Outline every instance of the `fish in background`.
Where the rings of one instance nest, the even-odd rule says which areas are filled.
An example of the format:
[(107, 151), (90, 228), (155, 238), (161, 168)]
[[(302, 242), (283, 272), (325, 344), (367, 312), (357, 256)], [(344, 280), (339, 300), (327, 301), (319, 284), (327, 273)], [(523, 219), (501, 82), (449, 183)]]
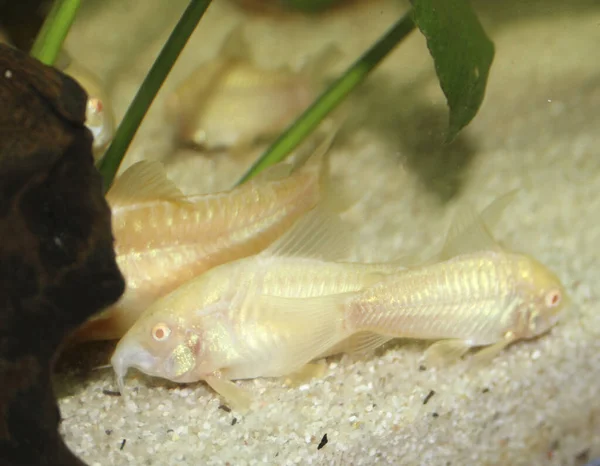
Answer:
[[(84, 89), (88, 95), (88, 99), (86, 109), (86, 120), (85, 124), (92, 133), (94, 138), (92, 148), (94, 159), (97, 161), (101, 159), (108, 145), (114, 137), (115, 127), (114, 115), (110, 103), (110, 101), (101, 81), (96, 75), (72, 58), (64, 49), (59, 55), (54, 66), (77, 81)], [(0, 29), (0, 43), (5, 43), (12, 46), (13, 45), (4, 32)]]
[(76, 80), (84, 89), (88, 93), (88, 98), (86, 110), (86, 125), (92, 133), (94, 138), (92, 148), (94, 157), (96, 161), (100, 160), (103, 156), (105, 151), (112, 140), (115, 132), (115, 119), (109, 98), (100, 79), (93, 73), (71, 57), (69, 54), (63, 51), (60, 55), (55, 65), (59, 69)]
[(176, 136), (180, 142), (208, 151), (229, 149), (243, 151), (262, 141), (272, 138), (284, 129), (312, 103), (323, 88), (325, 74), (329, 67), (341, 54), (335, 46), (326, 47), (321, 54), (308, 61), (298, 72), (286, 67), (271, 69), (256, 65), (240, 27), (236, 27), (229, 33), (215, 58), (199, 66), (166, 100), (166, 118), (174, 124)]
[(403, 260), (380, 264), (344, 263), (352, 243), (347, 227), (323, 205), (303, 218), (283, 237), (260, 254), (219, 266), (187, 283), (155, 303), (146, 311), (118, 344), (111, 360), (121, 388), (128, 368), (135, 368), (147, 374), (183, 383), (204, 380), (236, 408), (247, 409), (250, 399), (231, 380), (261, 377), (278, 377), (312, 370), (311, 361), (334, 353), (372, 350), (393, 338), (407, 338), (437, 340), (428, 351), (428, 357), (458, 358), (472, 347), (485, 347), (474, 357), (487, 361), (511, 342), (535, 337), (549, 330), (557, 321), (566, 300), (565, 290), (556, 276), (533, 258), (503, 250), (492, 238), (486, 225), (496, 221), (509, 196), (497, 200), (480, 215), (469, 213), (456, 216), (443, 249), (436, 258), (417, 266), (403, 267)]
[(334, 135), (329, 135), (317, 147), (315, 151), (305, 163), (306, 157), (297, 157), (295, 164), (283, 163), (272, 166), (253, 179), (229, 191), (185, 197), (168, 178), (159, 162), (142, 161), (133, 165), (118, 178), (107, 194), (107, 200), (111, 208), (117, 263), (126, 280), (126, 291), (118, 303), (86, 323), (74, 336), (75, 341), (118, 339), (123, 336), (143, 311), (159, 298), (212, 267), (257, 253), (265, 248), (285, 232), (297, 219), (316, 205), (325, 192), (330, 189), (328, 164), (326, 155)]

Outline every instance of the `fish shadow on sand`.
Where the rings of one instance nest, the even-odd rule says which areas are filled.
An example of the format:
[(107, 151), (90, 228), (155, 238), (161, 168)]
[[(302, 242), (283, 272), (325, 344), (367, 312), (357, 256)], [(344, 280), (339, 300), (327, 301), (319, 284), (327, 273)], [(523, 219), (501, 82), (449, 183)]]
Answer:
[(390, 149), (388, 153), (393, 156), (420, 180), (426, 190), (444, 205), (459, 195), (471, 165), (478, 151), (477, 143), (463, 131), (451, 144), (445, 144), (444, 140), (448, 126), (448, 110), (445, 104), (433, 103), (424, 95), (423, 87), (430, 85), (430, 77), (420, 78), (411, 85), (395, 85), (389, 76), (375, 75), (350, 98), (353, 109), (363, 109), (359, 112), (355, 112), (347, 119), (345, 131), (350, 134), (361, 128), (373, 133), (380, 139), (386, 142)]

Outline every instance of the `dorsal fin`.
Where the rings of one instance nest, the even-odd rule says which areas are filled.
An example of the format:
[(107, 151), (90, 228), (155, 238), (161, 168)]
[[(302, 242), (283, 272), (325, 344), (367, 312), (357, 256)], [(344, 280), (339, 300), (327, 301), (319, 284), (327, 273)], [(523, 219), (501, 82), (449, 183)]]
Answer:
[(446, 239), (445, 243), (438, 257), (439, 260), (446, 260), (459, 255), (484, 250), (494, 250), (499, 248), (499, 247), (490, 232), (476, 212), (469, 206), (462, 206), (454, 215)]
[(289, 162), (284, 161), (268, 167), (261, 172), (255, 176), (254, 181), (258, 183), (263, 183), (267, 182), (280, 180), (286, 178), (290, 175), (293, 170), (293, 164)]
[(173, 201), (184, 201), (184, 195), (168, 177), (161, 163), (154, 161), (141, 161), (134, 164), (125, 171), (122, 175), (117, 178), (107, 194), (106, 199), (112, 206), (117, 205), (124, 205), (136, 202), (154, 200), (159, 199)]
[(513, 201), (517, 196), (520, 191), (519, 189), (514, 189), (493, 200), (486, 208), (484, 208), (480, 215), (481, 219), (487, 228), (491, 230), (493, 229), (501, 217), (504, 211)]
[(351, 225), (340, 218), (340, 213), (346, 210), (354, 201), (350, 200), (331, 183), (328, 152), (337, 134), (337, 130), (333, 130), (319, 143), (313, 153), (311, 158), (298, 166), (298, 170), (319, 169), (319, 182), (321, 186), (322, 198), (317, 206), (298, 220), (286, 233), (262, 253), (266, 255), (291, 256), (318, 259), (328, 261), (342, 261), (347, 260), (354, 243), (354, 233)]
[(293, 171), (304, 172), (317, 170), (323, 209), (339, 214), (343, 213), (352, 207), (357, 203), (364, 192), (358, 193), (344, 188), (341, 184), (333, 182), (333, 178), (331, 172), (331, 149), (340, 129), (340, 125), (333, 122), (327, 126), (326, 132), (321, 139), (316, 145), (313, 151), (301, 158), (297, 158), (294, 162), (294, 167)]
[(243, 29), (243, 25), (240, 23), (231, 29), (224, 39), (217, 58), (248, 61), (252, 59), (250, 48)]
[(319, 87), (323, 85), (324, 77), (331, 72), (332, 66), (339, 62), (340, 62), (344, 55), (340, 47), (337, 44), (331, 43), (322, 48), (320, 51), (311, 56), (307, 57), (299, 72), (315, 83)]
[(326, 261), (343, 261), (348, 259), (353, 243), (349, 225), (341, 220), (339, 215), (323, 206), (317, 206), (293, 225), (287, 232), (261, 254), (268, 256), (300, 257), (318, 259)]
[(449, 229), (443, 249), (439, 254), (438, 260), (446, 260), (456, 256), (462, 254), (485, 250), (503, 250), (495, 240), (490, 230), (497, 222), (505, 209), (512, 201), (518, 192), (518, 190), (513, 190), (494, 200), (479, 214), (469, 205), (465, 205), (458, 209), (454, 216)]

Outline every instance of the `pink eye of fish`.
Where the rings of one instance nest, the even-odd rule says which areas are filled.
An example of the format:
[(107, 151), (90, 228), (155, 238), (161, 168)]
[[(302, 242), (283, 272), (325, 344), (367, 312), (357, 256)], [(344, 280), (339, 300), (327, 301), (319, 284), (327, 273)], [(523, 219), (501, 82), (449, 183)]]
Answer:
[(560, 291), (556, 290), (553, 290), (546, 294), (545, 299), (545, 303), (547, 307), (555, 307), (560, 304), (561, 299), (561, 295)]
[(158, 323), (160, 324), (155, 325), (152, 330), (152, 335), (155, 340), (160, 342), (165, 340), (170, 336), (171, 330), (167, 325), (163, 323)]

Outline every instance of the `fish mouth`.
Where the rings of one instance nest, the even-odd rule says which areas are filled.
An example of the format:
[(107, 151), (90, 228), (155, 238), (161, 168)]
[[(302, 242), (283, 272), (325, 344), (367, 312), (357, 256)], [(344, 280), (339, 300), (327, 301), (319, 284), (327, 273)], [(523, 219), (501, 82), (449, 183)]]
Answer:
[(116, 375), (120, 390), (123, 394), (124, 384), (124, 378), (129, 368), (134, 368), (151, 376), (156, 364), (156, 358), (139, 344), (129, 342), (122, 340), (117, 346), (111, 360), (111, 364)]

